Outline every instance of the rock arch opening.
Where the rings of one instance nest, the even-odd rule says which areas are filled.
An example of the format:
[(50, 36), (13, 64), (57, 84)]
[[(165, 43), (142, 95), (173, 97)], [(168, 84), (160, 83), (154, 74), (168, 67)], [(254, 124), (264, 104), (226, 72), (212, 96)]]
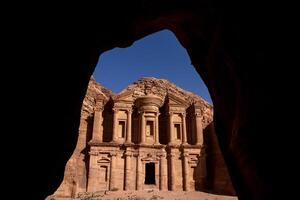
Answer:
[[(205, 85), (191, 64), (187, 53), (177, 40), (173, 33), (165, 30), (161, 32), (163, 39), (157, 39), (152, 34), (146, 43), (151, 44), (149, 49), (142, 53), (147, 56), (139, 55), (143, 45), (139, 45), (139, 40), (132, 48), (138, 49), (131, 55), (123, 49), (112, 50), (100, 57), (94, 76), (90, 81), (82, 109), (80, 129), (76, 151), (82, 153), (73, 155), (69, 162), (76, 163), (67, 168), (65, 180), (57, 191), (57, 195), (68, 196), (66, 187), (71, 187), (78, 193), (87, 192), (94, 192), (105, 189), (112, 190), (120, 189), (129, 190), (138, 190), (153, 184), (159, 189), (180, 190), (191, 191), (195, 190), (230, 195), (235, 195), (218, 143), (216, 139), (209, 144), (210, 138), (216, 138), (212, 122), (212, 106), (199, 96), (204, 96), (211, 103), (209, 93)], [(145, 75), (149, 76), (137, 80), (125, 88), (121, 83), (122, 91), (116, 90), (112, 91), (102, 85), (110, 85), (114, 88), (121, 87), (115, 83), (126, 82)], [(95, 161), (100, 158), (105, 158), (109, 164), (105, 168)], [(66, 183), (69, 175), (78, 184), (70, 186)], [(184, 87), (195, 92), (186, 91), (168, 80), (179, 82)], [(123, 181), (116, 181), (116, 174), (122, 175)], [(114, 54), (125, 51), (124, 55), (118, 57)], [(173, 42), (164, 42), (170, 35)], [(142, 57), (136, 64), (133, 60), (138, 57)], [(113, 55), (111, 59), (106, 59), (105, 55)], [(77, 158), (81, 156), (85, 157), (84, 161)], [(154, 65), (157, 69), (148, 71)], [(144, 70), (136, 74), (136, 69)], [(143, 174), (145, 180), (143, 182), (140, 174)], [(153, 159), (157, 162), (145, 162)], [(103, 178), (99, 180), (99, 177), (108, 177), (108, 180)], [(82, 137), (89, 132), (89, 137)], [(88, 151), (82, 151), (83, 147)], [(178, 59), (183, 54), (183, 58)]]
[[(278, 105), (282, 105), (282, 98), (278, 98), (278, 88), (286, 89), (287, 96), (294, 95), (292, 84), (277, 80), (290, 73), (281, 66), (276, 70), (272, 64), (275, 59), (266, 55), (272, 50), (279, 52), (272, 44), (271, 36), (277, 33), (271, 24), (272, 13), (266, 14), (266, 3), (254, 2), (250, 5), (251, 9), (231, 1), (200, 1), (194, 0), (186, 1), (176, 0), (172, 1), (144, 0), (142, 1), (121, 1), (116, 4), (114, 1), (102, 1), (97, 4), (73, 3), (73, 10), (69, 6), (46, 5), (54, 8), (49, 12), (39, 9), (24, 10), (24, 18), (17, 21), (14, 27), (19, 28), (18, 24), (27, 24), (26, 32), (11, 40), (7, 40), (10, 47), (14, 49), (12, 57), (16, 61), (21, 61), (20, 65), (13, 62), (14, 67), (10, 67), (21, 90), (27, 91), (27, 98), (23, 98), (24, 104), (19, 107), (19, 92), (9, 99), (14, 105), (10, 107), (17, 110), (7, 119), (15, 118), (15, 113), (28, 114), (19, 121), (20, 126), (14, 126), (12, 137), (19, 136), (18, 140), (14, 140), (27, 155), (35, 155), (37, 149), (43, 149), (43, 157), (27, 156), (26, 174), (23, 170), (13, 170), (21, 176), (25, 176), (24, 180), (34, 180), (29, 184), (24, 185), (28, 199), (41, 199), (56, 190), (63, 177), (63, 170), (75, 147), (77, 139), (76, 132), (80, 123), (79, 118), (81, 106), (89, 80), (100, 54), (110, 49), (129, 46), (135, 41), (154, 32), (167, 28), (173, 31), (181, 43), (187, 50), (193, 64), (207, 85), (214, 102), (214, 121), (218, 139), (238, 195), (240, 199), (274, 199), (288, 181), (285, 171), (280, 168), (291, 160), (288, 156), (282, 156), (288, 162), (278, 162), (278, 155), (273, 150), (282, 147), (282, 134), (286, 132), (286, 126), (278, 115)], [(287, 147), (279, 149), (282, 155), (291, 155)], [(35, 72), (41, 72), (42, 68), (47, 72), (38, 77)], [(43, 107), (43, 117), (37, 117), (36, 113), (40, 113)], [(31, 131), (22, 135), (24, 127)], [(43, 90), (39, 90), (40, 84), (35, 83), (43, 83)], [(27, 13), (33, 13), (29, 20)], [(278, 176), (287, 180), (281, 182)], [(17, 68), (21, 72), (15, 74)], [(33, 84), (29, 80), (31, 79), (35, 80)]]

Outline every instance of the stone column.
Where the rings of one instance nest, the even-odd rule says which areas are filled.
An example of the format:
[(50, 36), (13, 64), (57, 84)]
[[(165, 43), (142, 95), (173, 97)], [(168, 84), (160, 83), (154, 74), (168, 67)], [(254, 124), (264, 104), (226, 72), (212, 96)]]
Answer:
[(199, 166), (200, 166), (199, 180), (200, 184), (199, 185), (201, 188), (205, 188), (206, 184), (207, 169), (206, 166), (206, 156), (205, 149), (204, 145), (201, 149), (201, 153), (198, 157)]
[(173, 191), (175, 190), (176, 175), (175, 166), (175, 154), (171, 153), (169, 154), (170, 164), (170, 178), (169, 176), (170, 180), (170, 190)]
[(198, 145), (202, 145), (203, 143), (203, 132), (202, 121), (202, 117), (201, 113), (195, 113), (195, 117), (196, 129), (196, 144)]
[(166, 154), (165, 152), (161, 155), (160, 160), (160, 190), (168, 190), (168, 186), (167, 173), (167, 165)]
[(97, 183), (98, 171), (97, 167), (98, 167), (96, 163), (97, 153), (92, 151), (90, 152), (89, 153), (90, 157), (89, 166), (88, 180), (87, 187), (87, 191), (90, 192), (95, 192), (97, 189)]
[(170, 144), (174, 143), (174, 139), (173, 126), (172, 117), (173, 113), (171, 112), (169, 112), (169, 139), (170, 139), (169, 143), (172, 143)]
[(131, 172), (132, 172), (131, 167), (131, 159), (132, 153), (128, 152), (126, 152), (125, 155), (125, 179), (124, 190), (132, 190), (133, 188), (131, 186), (132, 181), (133, 183)]
[(132, 139), (132, 127), (131, 129), (132, 121), (132, 110), (130, 109), (128, 110), (127, 111), (127, 130), (126, 139), (126, 143), (131, 143)]
[(110, 154), (111, 158), (110, 175), (110, 182), (109, 189), (111, 190), (116, 187), (116, 181), (120, 178), (118, 177), (117, 176), (117, 175), (115, 171), (116, 169), (116, 159), (117, 153), (114, 153), (114, 152)]
[(182, 119), (183, 125), (182, 138), (182, 142), (183, 144), (187, 144), (187, 135), (186, 120), (186, 113), (182, 113)]
[(182, 158), (183, 160), (183, 175), (184, 173), (183, 182), (183, 190), (186, 191), (190, 191), (189, 180), (189, 169), (188, 158), (189, 154), (188, 153), (184, 153)]
[(137, 158), (136, 175), (136, 190), (141, 190), (142, 188), (142, 164), (140, 155), (139, 155), (135, 158)]
[(93, 141), (102, 142), (103, 140), (103, 135), (102, 118), (102, 108), (97, 108), (94, 113), (93, 130), (92, 139)]
[(155, 126), (156, 130), (155, 131), (155, 144), (159, 144), (159, 117), (160, 113), (156, 113), (156, 117)]
[(113, 142), (117, 142), (117, 133), (118, 123), (117, 119), (118, 109), (114, 108), (113, 109), (114, 112), (113, 117), (113, 139), (112, 137)]
[(141, 128), (140, 132), (141, 136), (141, 140), (140, 143), (143, 144), (145, 143), (145, 114), (143, 111), (141, 114)]

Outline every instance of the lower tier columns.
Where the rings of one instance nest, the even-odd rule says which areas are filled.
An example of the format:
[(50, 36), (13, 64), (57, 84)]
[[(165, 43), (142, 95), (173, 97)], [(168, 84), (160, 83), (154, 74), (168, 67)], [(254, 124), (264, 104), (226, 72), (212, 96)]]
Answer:
[(132, 184), (134, 181), (132, 177), (132, 173), (131, 164), (132, 153), (128, 152), (126, 152), (125, 155), (125, 177), (124, 186), (124, 190), (130, 190), (135, 189), (132, 186)]
[(168, 181), (167, 177), (168, 179), (167, 168), (168, 167), (167, 164), (166, 153), (163, 153), (160, 158), (160, 188), (158, 189), (163, 190), (168, 190)]
[(111, 156), (111, 161), (110, 176), (110, 182), (109, 189), (112, 190), (116, 187), (116, 181), (120, 179), (118, 178), (116, 172), (115, 174), (116, 164), (116, 158), (117, 154), (116, 153), (112, 153), (110, 154)]
[(189, 154), (188, 153), (184, 153), (182, 158), (183, 160), (183, 176), (184, 174), (183, 181), (183, 190), (186, 191), (190, 191), (189, 180), (189, 169), (188, 158)]

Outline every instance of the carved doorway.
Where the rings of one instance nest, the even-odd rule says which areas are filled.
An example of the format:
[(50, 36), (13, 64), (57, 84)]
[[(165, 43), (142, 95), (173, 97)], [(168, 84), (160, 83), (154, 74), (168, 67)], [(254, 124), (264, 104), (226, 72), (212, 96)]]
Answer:
[(150, 163), (146, 163), (145, 166), (145, 173), (146, 171), (145, 175), (146, 173), (145, 180), (145, 184), (151, 185), (155, 184), (155, 163), (151, 162)]

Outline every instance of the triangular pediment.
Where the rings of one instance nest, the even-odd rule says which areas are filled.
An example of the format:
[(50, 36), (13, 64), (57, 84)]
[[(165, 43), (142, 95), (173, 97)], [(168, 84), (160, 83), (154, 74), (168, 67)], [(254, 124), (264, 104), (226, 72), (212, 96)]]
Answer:
[(100, 94), (97, 94), (96, 100), (99, 101), (104, 100), (102, 101), (107, 101), (109, 98), (103, 94), (99, 93)]
[(127, 101), (131, 102), (134, 101), (133, 95), (133, 91), (127, 91), (125, 92), (115, 96), (113, 99), (115, 101)]
[(174, 106), (187, 107), (189, 105), (188, 102), (187, 102), (183, 99), (174, 95), (170, 93), (168, 93), (167, 96), (167, 104), (170, 106)]

